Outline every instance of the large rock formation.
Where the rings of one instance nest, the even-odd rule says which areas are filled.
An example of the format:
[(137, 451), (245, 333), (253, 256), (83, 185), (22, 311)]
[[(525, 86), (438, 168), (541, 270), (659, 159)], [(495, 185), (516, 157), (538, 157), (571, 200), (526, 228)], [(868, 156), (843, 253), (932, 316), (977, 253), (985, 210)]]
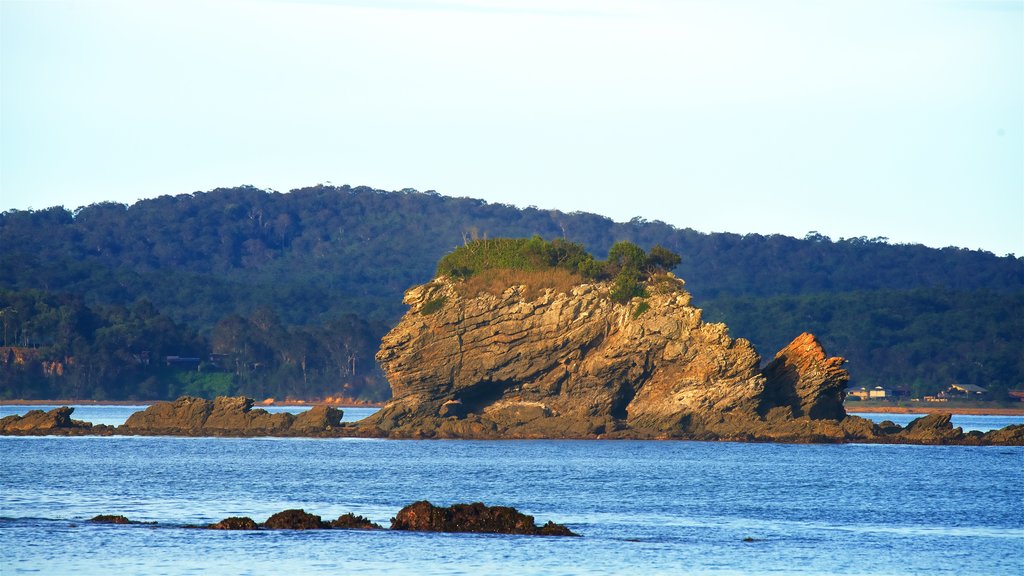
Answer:
[(128, 434), (153, 435), (258, 436), (303, 436), (329, 435), (340, 426), (343, 413), (340, 409), (322, 405), (316, 406), (305, 412), (295, 415), (283, 412), (274, 414), (262, 409), (252, 409), (253, 400), (245, 397), (218, 397), (213, 401), (192, 397), (182, 397), (173, 402), (157, 402), (143, 411), (132, 414), (117, 431)]
[(814, 336), (805, 333), (780, 354), (763, 374), (759, 356), (747, 340), (730, 338), (725, 325), (703, 322), (701, 310), (693, 307), (681, 281), (667, 275), (648, 287), (650, 296), (620, 305), (608, 298), (609, 284), (581, 284), (564, 293), (550, 289), (530, 298), (526, 286), (512, 286), (500, 294), (461, 294), (459, 283), (442, 277), (406, 292), (405, 301), (411, 309), (384, 339), (377, 357), (392, 386), (393, 400), (365, 423), (393, 435), (536, 437), (636, 436), (643, 437), (739, 437), (763, 431), (766, 416), (775, 408), (783, 408), (788, 418), (842, 419), (842, 391), (848, 378), (840, 358), (827, 358)]
[[(841, 358), (829, 358), (813, 334), (801, 334), (761, 370), (761, 359), (747, 340), (730, 337), (724, 324), (703, 322), (701, 311), (693, 306), (681, 280), (667, 275), (647, 284), (648, 296), (619, 304), (609, 298), (609, 283), (580, 284), (567, 290), (535, 290), (516, 284), (498, 294), (481, 291), (469, 294), (465, 283), (442, 277), (408, 291), (404, 299), (410, 310), (383, 340), (377, 359), (392, 385), (393, 399), (376, 414), (358, 423), (363, 434), (402, 437), (520, 438), (673, 438), (808, 442), (990, 443), (997, 435), (968, 434), (930, 421), (907, 428), (881, 428), (869, 420), (845, 414), (842, 395), (849, 378)], [(998, 441), (1020, 444), (1020, 433), (1007, 428)]]

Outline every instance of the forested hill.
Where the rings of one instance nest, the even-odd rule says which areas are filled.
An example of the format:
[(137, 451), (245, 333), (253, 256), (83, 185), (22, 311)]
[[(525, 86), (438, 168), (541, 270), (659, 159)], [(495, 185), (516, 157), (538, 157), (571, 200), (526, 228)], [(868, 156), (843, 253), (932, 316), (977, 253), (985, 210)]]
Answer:
[[(387, 192), (365, 188), (318, 186), (283, 194), (244, 187), (144, 200), (130, 206), (104, 202), (70, 211), (60, 208), (0, 213), (0, 301), (7, 358), (0, 357), (0, 396), (65, 395), (142, 398), (228, 391), (260, 396), (319, 396), (342, 393), (380, 399), (388, 390), (373, 367), (372, 355), (380, 337), (405, 309), (400, 300), (405, 289), (430, 279), (441, 256), (472, 237), (563, 237), (583, 244), (600, 259), (617, 240), (630, 240), (647, 249), (657, 243), (683, 256), (677, 271), (709, 319), (727, 322), (733, 335), (748, 337), (767, 357), (803, 330), (815, 331), (832, 354), (846, 356), (856, 384), (914, 387), (919, 392), (943, 389), (955, 381), (1001, 390), (1024, 385), (1024, 259), (962, 249), (889, 244), (883, 239), (831, 239), (811, 232), (803, 240), (777, 235), (706, 233), (638, 219), (622, 224), (597, 215), (515, 207), (410, 190)], [(185, 377), (179, 367), (139, 358), (200, 357), (195, 374)], [(15, 360), (15, 353), (61, 363), (62, 375)], [(158, 347), (144, 320), (158, 318), (174, 336)]]

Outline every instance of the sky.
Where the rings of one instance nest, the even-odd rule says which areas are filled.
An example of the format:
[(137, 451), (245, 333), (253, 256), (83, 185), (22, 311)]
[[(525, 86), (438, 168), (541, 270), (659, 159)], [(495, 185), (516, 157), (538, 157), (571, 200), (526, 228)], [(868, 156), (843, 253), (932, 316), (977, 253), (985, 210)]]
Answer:
[(637, 217), (705, 231), (803, 236), (812, 230), (834, 238), (883, 237), (894, 243), (954, 246), (1024, 256), (1024, 3), (1020, 0), (408, 0), (34, 1), (0, 0), (0, 211), (119, 202), (247, 184), (282, 191), (328, 182), (393, 190), (409, 188), (520, 206), (599, 213), (621, 222)]

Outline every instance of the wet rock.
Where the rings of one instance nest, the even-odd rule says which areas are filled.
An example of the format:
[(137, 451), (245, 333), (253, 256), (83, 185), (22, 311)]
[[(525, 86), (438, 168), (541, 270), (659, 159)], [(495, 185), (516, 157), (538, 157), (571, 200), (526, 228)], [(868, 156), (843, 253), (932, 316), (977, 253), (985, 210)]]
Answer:
[(455, 504), (449, 507), (437, 507), (426, 501), (419, 501), (403, 508), (391, 521), (391, 529), (398, 530), (440, 532), (460, 532), (543, 535), (576, 536), (567, 527), (549, 522), (543, 527), (536, 526), (533, 517), (519, 512), (514, 508), (499, 506), (489, 507), (481, 503), (463, 504)]
[(248, 517), (230, 517), (209, 525), (205, 528), (216, 530), (255, 530), (259, 529), (259, 525), (255, 521)]
[(289, 509), (272, 515), (263, 525), (264, 528), (271, 529), (280, 529), (301, 530), (322, 529), (329, 528), (328, 524), (322, 521), (320, 516), (307, 513), (301, 509)]
[(351, 513), (347, 513), (330, 522), (329, 524), (331, 528), (344, 529), (371, 530), (379, 530), (384, 528), (380, 525), (372, 522), (368, 518)]
[(137, 521), (133, 521), (122, 515), (98, 515), (88, 520), (89, 523), (112, 524), (126, 525), (129, 524), (144, 524), (144, 522)]

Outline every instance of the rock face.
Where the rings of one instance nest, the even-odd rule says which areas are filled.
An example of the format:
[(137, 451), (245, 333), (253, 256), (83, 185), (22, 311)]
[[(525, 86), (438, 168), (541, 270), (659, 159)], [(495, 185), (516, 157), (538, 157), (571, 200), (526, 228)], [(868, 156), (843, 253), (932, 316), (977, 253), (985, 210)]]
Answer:
[(763, 371), (767, 384), (764, 393), (761, 410), (765, 413), (775, 407), (790, 407), (793, 417), (805, 416), (814, 419), (842, 420), (845, 416), (843, 406), (844, 392), (849, 378), (848, 374), (842, 367), (844, 360), (840, 358), (828, 358), (820, 344), (812, 334), (804, 333), (777, 354), (774, 359)]
[(328, 433), (339, 426), (343, 414), (341, 410), (326, 406), (317, 406), (296, 416), (285, 412), (272, 414), (262, 409), (252, 409), (253, 400), (245, 397), (218, 397), (213, 401), (192, 397), (183, 397), (173, 402), (162, 402), (154, 404), (145, 410), (131, 415), (117, 431), (130, 434), (155, 435), (205, 435), (214, 436), (315, 435)]
[[(747, 340), (730, 338), (725, 325), (703, 322), (701, 310), (693, 307), (681, 281), (668, 276), (648, 287), (650, 296), (619, 305), (608, 298), (609, 285), (600, 283), (575, 286), (568, 294), (548, 290), (531, 299), (525, 286), (514, 286), (499, 294), (460, 295), (458, 283), (442, 277), (406, 292), (405, 301), (411, 309), (384, 339), (377, 357), (392, 386), (393, 400), (363, 424), (395, 436), (504, 437), (587, 437), (596, 436), (723, 438), (764, 437), (770, 419), (843, 420), (842, 393), (848, 377), (840, 358), (828, 358), (812, 334), (800, 335), (762, 373), (758, 354)], [(837, 425), (822, 434), (846, 438)]]
[(519, 512), (514, 508), (500, 506), (488, 507), (482, 503), (462, 504), (455, 504), (449, 507), (438, 507), (425, 500), (405, 506), (391, 521), (391, 529), (396, 530), (442, 532), (464, 532), (564, 536), (577, 536), (564, 526), (549, 522), (541, 527), (536, 526), (533, 517)]
[(94, 426), (90, 423), (71, 419), (74, 408), (64, 406), (45, 412), (38, 410), (31, 410), (22, 416), (12, 415), (0, 419), (0, 433), (11, 435), (29, 435), (42, 434), (65, 435), (104, 434), (112, 433), (112, 428), (108, 426)]

